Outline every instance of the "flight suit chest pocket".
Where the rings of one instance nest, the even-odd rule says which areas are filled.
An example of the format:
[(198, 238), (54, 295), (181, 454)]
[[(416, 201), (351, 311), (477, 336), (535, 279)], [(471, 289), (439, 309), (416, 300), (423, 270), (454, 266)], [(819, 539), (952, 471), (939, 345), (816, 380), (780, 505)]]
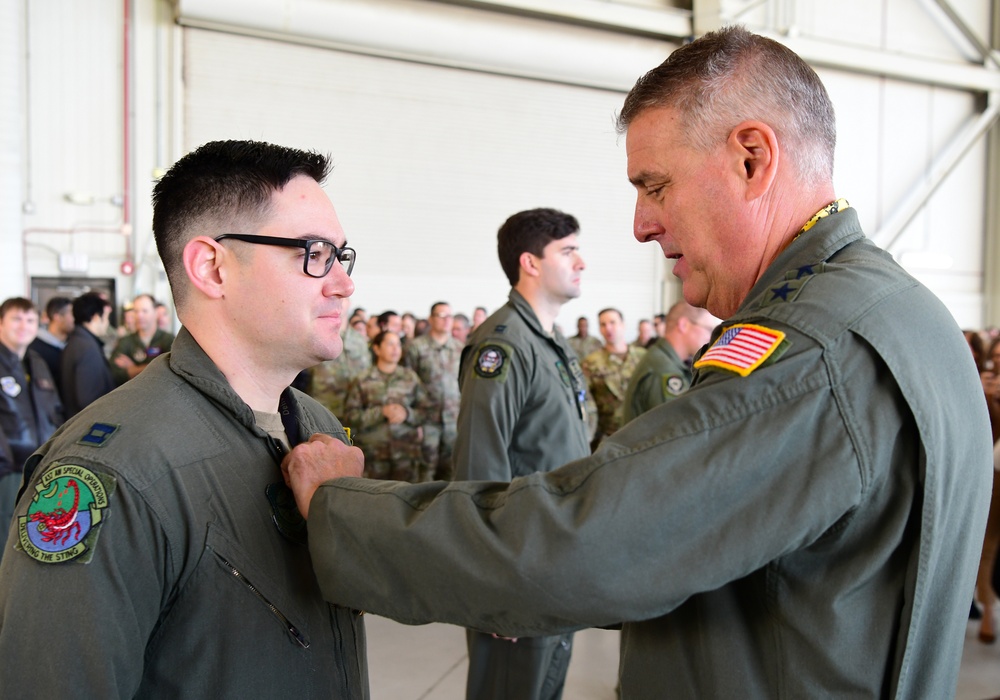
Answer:
[[(279, 625), (292, 643), (306, 650), (311, 646), (308, 631), (303, 625), (303, 615), (282, 590), (281, 586), (263, 571), (244, 550), (217, 527), (210, 524), (207, 532), (205, 556), (212, 558), (207, 564), (218, 567), (224, 576), (232, 582), (231, 593), (232, 598), (229, 602), (219, 601), (226, 606), (244, 597), (237, 607), (241, 609), (256, 610), (259, 615), (271, 618), (272, 624)], [(246, 619), (249, 629), (244, 630), (250, 634), (259, 624)], [(257, 614), (252, 619), (260, 619)]]

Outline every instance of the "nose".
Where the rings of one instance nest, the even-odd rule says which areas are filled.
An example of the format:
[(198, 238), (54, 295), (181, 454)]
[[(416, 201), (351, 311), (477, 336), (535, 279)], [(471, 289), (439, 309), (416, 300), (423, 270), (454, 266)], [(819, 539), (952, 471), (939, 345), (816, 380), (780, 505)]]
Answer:
[(641, 243), (647, 242), (651, 240), (656, 236), (663, 233), (664, 229), (646, 209), (637, 201), (635, 209), (633, 227), (634, 237)]
[(586, 266), (584, 261), (582, 257), (577, 253), (576, 257), (574, 269), (582, 271)]
[(351, 296), (355, 290), (355, 285), (351, 277), (348, 276), (346, 271), (339, 263), (335, 262), (328, 273), (324, 278), (323, 292), (325, 296), (337, 296), (346, 298)]

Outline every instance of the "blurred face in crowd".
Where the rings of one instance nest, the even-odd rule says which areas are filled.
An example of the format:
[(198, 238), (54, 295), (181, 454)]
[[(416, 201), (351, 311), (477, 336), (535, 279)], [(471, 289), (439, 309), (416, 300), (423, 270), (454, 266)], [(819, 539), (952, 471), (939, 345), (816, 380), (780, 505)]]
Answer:
[(49, 330), (54, 334), (68, 335), (74, 329), (75, 325), (72, 310), (72, 305), (67, 305), (63, 310), (55, 314), (49, 321)]
[(170, 326), (170, 315), (166, 305), (158, 305), (154, 308), (156, 309), (157, 327), (161, 330), (168, 330)]
[(133, 308), (135, 313), (137, 330), (141, 335), (151, 335), (157, 330), (157, 318), (155, 306), (151, 299), (145, 296), (140, 296), (133, 303)]
[(27, 348), (37, 335), (39, 326), (39, 316), (37, 311), (10, 308), (0, 320), (0, 342), (10, 350), (19, 356), (23, 356)]
[(453, 319), (452, 334), (453, 337), (464, 345), (467, 339), (469, 332), (469, 324), (463, 319)]
[(431, 313), (429, 320), (431, 334), (437, 337), (445, 336), (451, 334), (453, 325), (453, 320), (451, 308), (448, 304), (439, 304), (434, 307)]
[(652, 324), (647, 320), (641, 320), (638, 325), (638, 340), (641, 344), (645, 344), (654, 337), (654, 330)]
[(405, 315), (400, 318), (401, 332), (402, 336), (411, 339), (415, 336), (415, 318), (410, 315)]
[(599, 315), (600, 332), (607, 345), (612, 346), (618, 345), (624, 342), (625, 330), (623, 319), (616, 311), (605, 311)]
[(393, 366), (397, 365), (401, 358), (402, 354), (402, 346), (400, 337), (396, 334), (391, 332), (386, 332), (382, 339), (381, 344), (373, 346), (375, 354), (380, 364)]
[(477, 327), (486, 319), (487, 315), (485, 309), (477, 307), (474, 311), (472, 319), (472, 326)]

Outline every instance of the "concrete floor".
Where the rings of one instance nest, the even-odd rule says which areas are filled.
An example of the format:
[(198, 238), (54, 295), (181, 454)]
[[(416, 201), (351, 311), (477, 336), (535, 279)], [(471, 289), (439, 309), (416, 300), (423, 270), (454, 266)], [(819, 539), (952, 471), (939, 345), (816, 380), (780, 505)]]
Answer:
[[(464, 631), (454, 626), (439, 624), (408, 626), (369, 614), (366, 618), (372, 700), (463, 700), (467, 664)], [(602, 630), (585, 630), (576, 634), (573, 653), (564, 700), (614, 700), (619, 644), (619, 632)], [(981, 644), (976, 637), (977, 623), (970, 621), (955, 700), (982, 700), (1000, 698), (1000, 643), (989, 646)]]

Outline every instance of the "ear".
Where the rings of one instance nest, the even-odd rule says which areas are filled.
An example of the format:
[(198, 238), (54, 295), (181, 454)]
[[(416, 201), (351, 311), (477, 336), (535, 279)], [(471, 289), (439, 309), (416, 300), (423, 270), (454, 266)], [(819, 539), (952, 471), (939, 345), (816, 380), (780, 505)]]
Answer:
[(525, 275), (533, 277), (538, 277), (540, 274), (540, 269), (537, 257), (528, 252), (522, 252), (519, 258), (519, 263), (522, 275), (522, 279)]
[(186, 244), (183, 251), (183, 264), (189, 280), (194, 287), (207, 297), (214, 299), (222, 298), (225, 274), (223, 268), (224, 263), (231, 254), (220, 244), (208, 236), (197, 236)]
[(737, 167), (745, 189), (745, 195), (748, 200), (759, 198), (768, 192), (776, 177), (779, 163), (780, 149), (774, 129), (764, 123), (753, 119), (739, 123), (731, 132), (726, 147), (732, 155), (734, 167)]

